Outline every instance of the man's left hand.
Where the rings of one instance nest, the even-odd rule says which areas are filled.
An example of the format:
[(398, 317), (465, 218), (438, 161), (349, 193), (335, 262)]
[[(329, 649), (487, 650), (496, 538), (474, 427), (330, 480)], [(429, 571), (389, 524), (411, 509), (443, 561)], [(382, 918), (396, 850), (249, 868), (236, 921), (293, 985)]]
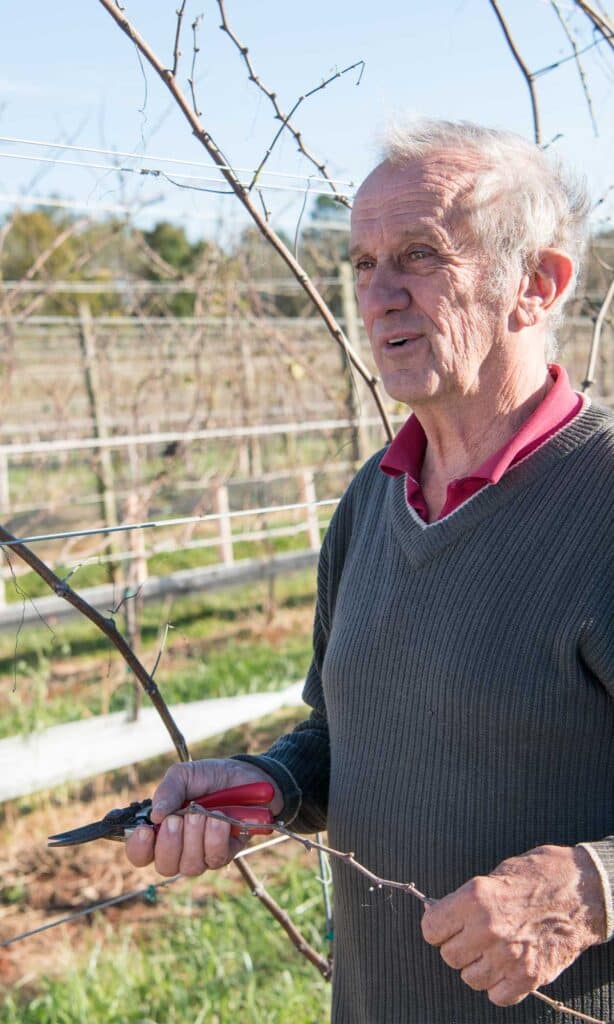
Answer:
[(582, 847), (541, 846), (523, 855), (505, 860), (488, 875), (473, 878), (454, 892), (427, 907), (422, 920), (422, 931), (427, 942), (438, 947), (445, 963), (460, 971), (461, 978), (473, 989), (486, 990), (491, 1001), (498, 1006), (517, 1004), (536, 988), (552, 981), (586, 949), (606, 938), (604, 897), (600, 876), (588, 852)]

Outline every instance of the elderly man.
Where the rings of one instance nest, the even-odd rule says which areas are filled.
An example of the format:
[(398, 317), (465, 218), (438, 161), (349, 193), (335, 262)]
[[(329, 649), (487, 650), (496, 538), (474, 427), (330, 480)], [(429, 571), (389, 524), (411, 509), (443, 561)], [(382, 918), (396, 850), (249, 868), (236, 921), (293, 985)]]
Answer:
[(586, 199), (537, 148), (518, 137), (465, 124), (424, 122), (390, 139), (382, 161), (359, 188), (352, 213), (351, 246), (360, 309), (386, 391), (414, 411), (390, 446), (367, 461), (345, 493), (326, 536), (320, 558), (313, 660), (303, 692), (312, 716), (263, 755), (172, 767), (154, 797), (155, 820), (163, 821), (155, 846), (151, 830), (139, 828), (127, 846), (133, 864), (155, 861), (159, 871), (195, 873), (225, 864), (235, 851), (226, 824), (172, 813), (189, 796), (265, 777), (276, 784), (273, 811), (300, 832), (327, 827), (331, 842), (385, 877), (412, 881), (437, 900), (423, 913), (410, 897), (374, 891), (343, 863), (334, 864), (336, 949), (332, 1019), (338, 1024), (482, 1024), (552, 1020), (551, 1010), (526, 994), (557, 979), (548, 993), (596, 1017), (614, 1017), (613, 883), (614, 879), (614, 639), (608, 590), (612, 542), (611, 509), (614, 418), (572, 391), (563, 368), (549, 362), (553, 326), (573, 285), (584, 229)]

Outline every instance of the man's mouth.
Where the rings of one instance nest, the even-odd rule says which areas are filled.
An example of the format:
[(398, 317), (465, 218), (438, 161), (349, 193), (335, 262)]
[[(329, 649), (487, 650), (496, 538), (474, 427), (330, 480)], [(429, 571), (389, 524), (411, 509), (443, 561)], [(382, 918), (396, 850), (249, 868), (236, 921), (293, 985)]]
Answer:
[(418, 334), (411, 334), (407, 336), (402, 336), (390, 338), (385, 341), (386, 346), (395, 347), (402, 347), (408, 343), (416, 340), (421, 336)]

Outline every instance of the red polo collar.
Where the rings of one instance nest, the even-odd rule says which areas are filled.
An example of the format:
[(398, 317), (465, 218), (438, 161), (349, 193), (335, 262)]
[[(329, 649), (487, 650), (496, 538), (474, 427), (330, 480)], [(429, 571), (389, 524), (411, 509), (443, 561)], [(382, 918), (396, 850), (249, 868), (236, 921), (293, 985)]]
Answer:
[[(554, 383), (540, 404), (512, 438), (468, 476), (451, 481), (448, 486), (446, 501), (438, 517), (442, 519), (487, 484), (496, 484), (509, 468), (527, 456), (570, 421), (583, 408), (584, 398), (572, 390), (566, 370), (557, 364), (550, 364), (549, 371)], [(428, 520), (428, 510), (419, 483), (427, 443), (426, 436), (416, 416), (412, 414), (393, 440), (380, 463), (380, 468), (390, 476), (407, 475), (407, 500), (423, 519)]]

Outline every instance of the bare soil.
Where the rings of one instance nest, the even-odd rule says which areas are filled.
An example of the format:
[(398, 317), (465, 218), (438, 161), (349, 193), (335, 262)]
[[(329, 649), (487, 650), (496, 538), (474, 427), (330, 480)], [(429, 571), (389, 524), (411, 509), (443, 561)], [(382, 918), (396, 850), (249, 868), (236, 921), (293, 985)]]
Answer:
[[(120, 843), (101, 840), (75, 847), (48, 849), (46, 843), (48, 835), (99, 819), (111, 809), (150, 795), (172, 758), (158, 758), (123, 771), (106, 774), (84, 786), (54, 791), (2, 805), (0, 814), (0, 942), (120, 894), (144, 888), (161, 880), (153, 867), (137, 870), (127, 861)], [(39, 973), (53, 973), (69, 963), (75, 947), (103, 934), (107, 923), (142, 925), (159, 913), (143, 895), (94, 915), (89, 915), (0, 949), (0, 988), (29, 986)], [(230, 732), (191, 751), (194, 757), (223, 756), (238, 749), (260, 751), (298, 719), (294, 708)], [(205, 899), (213, 890), (206, 874), (191, 890), (192, 900)], [(164, 901), (166, 889), (157, 892), (157, 901)], [(292, 844), (284, 844), (279, 851), (282, 856)], [(237, 872), (231, 866), (225, 870), (232, 876)], [(244, 885), (237, 873), (237, 888)]]

